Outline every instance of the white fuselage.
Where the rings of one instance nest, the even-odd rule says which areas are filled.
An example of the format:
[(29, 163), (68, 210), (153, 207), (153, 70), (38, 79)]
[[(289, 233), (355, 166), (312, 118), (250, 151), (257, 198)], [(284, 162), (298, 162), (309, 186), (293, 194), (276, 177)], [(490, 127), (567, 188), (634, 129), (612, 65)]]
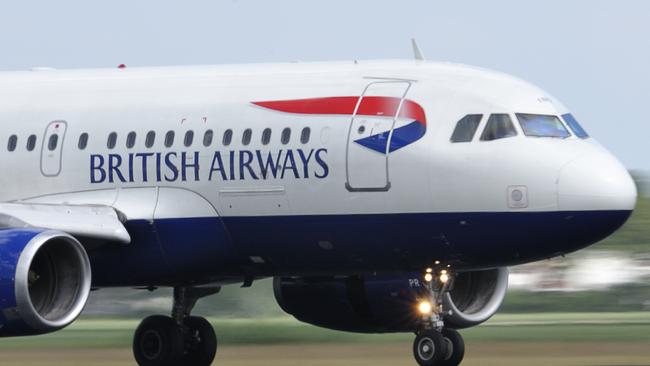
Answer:
[[(569, 111), (548, 94), (526, 83), (503, 74), (453, 64), (398, 61), (334, 63), (64, 71), (13, 72), (0, 74), (0, 156), (4, 174), (0, 175), (0, 200), (55, 204), (94, 204), (114, 207), (129, 220), (179, 219), (201, 217), (305, 217), (317, 215), (362, 215), (438, 213), (505, 213), (633, 210), (636, 194), (634, 186), (622, 165), (592, 139), (580, 139), (573, 133), (566, 139), (526, 137), (514, 113), (561, 116)], [(384, 130), (391, 139), (391, 131), (412, 121), (409, 116), (359, 115), (362, 100), (350, 114), (286, 112), (254, 103), (269, 101), (295, 101), (339, 96), (386, 96), (419, 104), (427, 118), (425, 135), (388, 154), (367, 149), (354, 141)], [(490, 114), (510, 114), (517, 136), (490, 141), (479, 140)], [(449, 140), (459, 120), (470, 113), (483, 116), (472, 142), (454, 143)], [(167, 131), (175, 132), (171, 146), (164, 145)], [(156, 136), (152, 146), (147, 146), (146, 136), (153, 130)], [(26, 148), (31, 134), (37, 136), (32, 152)], [(275, 172), (263, 168), (270, 158), (277, 166)], [(81, 134), (88, 134), (87, 147), (79, 148)], [(281, 141), (285, 127), (291, 130), (289, 141)], [(17, 139), (15, 151), (7, 151), (13, 135)], [(224, 144), (225, 131), (232, 131), (232, 142)], [(309, 141), (301, 141), (301, 133), (309, 127)], [(186, 132), (193, 131), (193, 142), (185, 144)], [(135, 134), (132, 147), (127, 147), (130, 132)], [(271, 131), (267, 142), (263, 138), (265, 128)], [(109, 147), (114, 132), (115, 147)], [(250, 143), (244, 139), (250, 129)], [(212, 140), (204, 135), (211, 130)]]

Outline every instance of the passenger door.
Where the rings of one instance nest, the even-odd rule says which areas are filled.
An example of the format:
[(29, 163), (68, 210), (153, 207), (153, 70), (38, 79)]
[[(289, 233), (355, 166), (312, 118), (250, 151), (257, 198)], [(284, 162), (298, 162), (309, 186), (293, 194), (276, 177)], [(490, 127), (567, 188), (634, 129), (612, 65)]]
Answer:
[(388, 191), (390, 187), (388, 157), (390, 141), (401, 107), (411, 85), (409, 81), (377, 81), (367, 85), (355, 109), (349, 128), (346, 155), (346, 188), (353, 192), (367, 192)]
[(44, 176), (51, 177), (58, 176), (62, 167), (62, 155), (63, 143), (68, 124), (64, 121), (55, 121), (48, 124), (44, 135), (41, 152), (41, 171)]

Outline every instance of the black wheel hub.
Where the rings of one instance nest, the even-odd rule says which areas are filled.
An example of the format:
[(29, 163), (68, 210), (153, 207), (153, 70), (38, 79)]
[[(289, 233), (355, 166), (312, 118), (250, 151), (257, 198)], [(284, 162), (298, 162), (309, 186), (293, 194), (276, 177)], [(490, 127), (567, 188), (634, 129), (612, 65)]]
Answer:
[(157, 331), (153, 330), (147, 330), (142, 336), (140, 344), (141, 349), (144, 357), (150, 360), (154, 360), (159, 358), (162, 352), (162, 347), (163, 341), (161, 335)]
[(419, 340), (417, 348), (418, 348), (418, 354), (420, 358), (425, 361), (432, 360), (436, 352), (436, 347), (434, 341), (430, 338), (424, 337)]

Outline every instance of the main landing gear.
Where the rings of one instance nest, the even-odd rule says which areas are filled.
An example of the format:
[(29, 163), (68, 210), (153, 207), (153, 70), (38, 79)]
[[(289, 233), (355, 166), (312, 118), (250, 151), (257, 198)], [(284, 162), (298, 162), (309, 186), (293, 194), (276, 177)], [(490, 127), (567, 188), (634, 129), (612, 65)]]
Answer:
[(197, 366), (210, 366), (215, 358), (217, 347), (217, 339), (213, 327), (205, 318), (192, 316), (190, 314), (198, 299), (219, 292), (220, 288), (175, 287), (174, 292), (174, 299), (171, 317), (156, 315), (145, 318), (136, 329), (133, 342), (133, 354), (139, 366), (174, 366), (178, 365)]
[(442, 299), (451, 288), (454, 277), (450, 269), (429, 268), (424, 275), (428, 296), (419, 303), (419, 310), (422, 317), (420, 327), (416, 334), (416, 338), (413, 345), (413, 353), (418, 364), (422, 366), (459, 366), (464, 357), (465, 347), (463, 338), (456, 330), (444, 328), (444, 312)]

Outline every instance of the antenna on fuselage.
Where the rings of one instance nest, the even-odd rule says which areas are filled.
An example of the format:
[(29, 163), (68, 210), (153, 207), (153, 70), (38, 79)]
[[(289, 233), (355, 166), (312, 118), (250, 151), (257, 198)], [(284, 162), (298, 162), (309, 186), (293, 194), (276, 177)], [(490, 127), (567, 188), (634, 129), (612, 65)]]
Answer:
[(425, 61), (425, 58), (422, 52), (417, 43), (415, 38), (411, 38), (413, 50), (415, 60), (420, 61)]

